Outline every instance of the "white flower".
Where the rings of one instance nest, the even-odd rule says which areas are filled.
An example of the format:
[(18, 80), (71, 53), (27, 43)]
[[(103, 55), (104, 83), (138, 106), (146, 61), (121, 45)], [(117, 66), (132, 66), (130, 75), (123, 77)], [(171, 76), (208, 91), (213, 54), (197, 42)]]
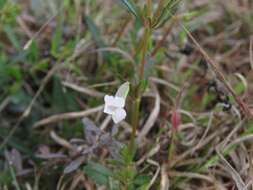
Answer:
[(111, 115), (114, 122), (114, 123), (118, 123), (126, 118), (126, 112), (124, 109), (125, 104), (125, 100), (129, 90), (129, 82), (127, 82), (120, 86), (115, 96), (105, 95), (104, 99), (105, 103), (104, 109), (104, 113)]

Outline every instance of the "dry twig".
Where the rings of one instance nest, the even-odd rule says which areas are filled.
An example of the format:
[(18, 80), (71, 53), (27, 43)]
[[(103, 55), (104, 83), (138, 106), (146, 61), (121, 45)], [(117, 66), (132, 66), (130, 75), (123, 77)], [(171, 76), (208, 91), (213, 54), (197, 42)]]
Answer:
[(37, 128), (50, 124), (64, 120), (69, 119), (73, 119), (82, 118), (92, 114), (98, 112), (102, 110), (104, 106), (100, 106), (83, 111), (77, 112), (71, 112), (67, 113), (57, 114), (41, 120), (42, 121), (36, 122), (33, 126), (33, 128)]

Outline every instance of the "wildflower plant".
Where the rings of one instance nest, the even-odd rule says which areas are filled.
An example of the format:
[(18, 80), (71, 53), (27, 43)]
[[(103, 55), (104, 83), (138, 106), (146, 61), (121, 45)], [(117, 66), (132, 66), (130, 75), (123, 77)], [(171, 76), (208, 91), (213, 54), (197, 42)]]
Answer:
[[(129, 0), (120, 0), (121, 4), (128, 10), (135, 20), (135, 27), (132, 33), (134, 40), (134, 46), (132, 52), (133, 59), (135, 62), (135, 66), (134, 70), (135, 72), (134, 77), (129, 79), (131, 82), (131, 94), (130, 92), (131, 100), (131, 117), (130, 121), (132, 128), (131, 145), (132, 151), (135, 143), (136, 132), (139, 126), (140, 110), (141, 99), (148, 85), (149, 77), (152, 73), (154, 64), (156, 64), (163, 57), (158, 53), (161, 48), (163, 39), (158, 43), (154, 45), (153, 38), (153, 33), (158, 29), (162, 27), (168, 21), (174, 22), (172, 16), (177, 10), (177, 6), (180, 1), (176, 0), (159, 0), (156, 4), (153, 0), (148, 0), (143, 3)], [(123, 110), (121, 110), (121, 114), (123, 117)], [(107, 96), (106, 98), (107, 102), (109, 99)]]

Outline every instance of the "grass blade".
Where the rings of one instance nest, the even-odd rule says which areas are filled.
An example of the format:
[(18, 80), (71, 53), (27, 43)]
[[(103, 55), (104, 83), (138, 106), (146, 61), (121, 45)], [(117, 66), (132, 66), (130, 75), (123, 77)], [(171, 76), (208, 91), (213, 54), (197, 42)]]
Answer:
[(127, 0), (120, 0), (120, 2), (134, 15), (137, 19), (138, 17), (138, 15), (135, 7), (133, 3), (131, 2), (133, 1)]

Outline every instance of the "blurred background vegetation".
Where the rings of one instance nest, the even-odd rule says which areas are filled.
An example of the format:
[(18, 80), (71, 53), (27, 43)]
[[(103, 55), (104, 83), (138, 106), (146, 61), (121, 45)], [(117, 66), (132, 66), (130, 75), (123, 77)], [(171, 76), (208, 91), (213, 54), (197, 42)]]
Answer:
[[(128, 190), (143, 189), (251, 189), (253, 179), (252, 154), (253, 122), (238, 103), (235, 98), (239, 96), (250, 111), (253, 107), (253, 0), (142, 0), (138, 1), (120, 0), (0, 0), (0, 189), (34, 190), (73, 189), (124, 189)], [(114, 94), (119, 86), (125, 81), (129, 81), (131, 85), (130, 94), (126, 104), (127, 120), (116, 126), (103, 112), (104, 94)], [(235, 96), (229, 92), (223, 82), (189, 36), (189, 31), (192, 36), (210, 56), (235, 92)], [(89, 137), (87, 131), (89, 127), (98, 132)], [(137, 139), (132, 148), (127, 148), (132, 137)], [(82, 123), (83, 117), (90, 118)], [(110, 151), (114, 145), (116, 150)]]

